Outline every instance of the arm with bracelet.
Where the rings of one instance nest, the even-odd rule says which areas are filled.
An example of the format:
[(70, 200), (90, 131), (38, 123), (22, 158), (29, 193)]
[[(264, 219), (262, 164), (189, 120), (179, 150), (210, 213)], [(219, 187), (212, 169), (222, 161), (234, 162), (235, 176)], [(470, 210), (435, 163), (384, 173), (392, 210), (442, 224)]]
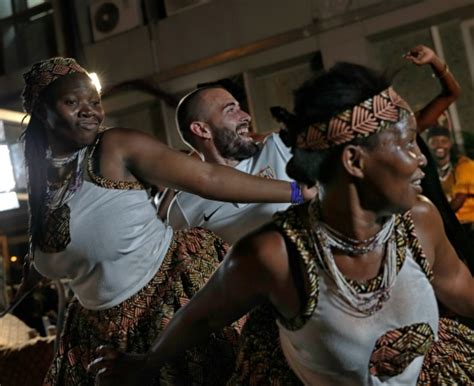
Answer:
[(438, 117), (460, 96), (461, 88), (452, 73), (451, 73), (447, 64), (443, 62), (433, 50), (423, 45), (418, 45), (410, 50), (404, 57), (408, 61), (418, 66), (430, 65), (433, 71), (432, 76), (438, 79), (442, 88), (441, 92), (425, 106), (421, 110), (416, 113), (418, 132), (421, 133), (428, 128), (437, 124)]

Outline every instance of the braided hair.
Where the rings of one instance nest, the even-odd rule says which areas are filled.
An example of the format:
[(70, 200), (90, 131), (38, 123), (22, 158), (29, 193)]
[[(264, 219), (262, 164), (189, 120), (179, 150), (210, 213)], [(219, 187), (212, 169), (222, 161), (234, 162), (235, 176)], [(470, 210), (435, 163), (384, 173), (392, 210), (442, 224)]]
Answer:
[(25, 85), (22, 93), (23, 107), (27, 114), (30, 114), (30, 120), (20, 138), (24, 141), (24, 148), (28, 180), (29, 232), (30, 256), (33, 256), (35, 246), (42, 231), (43, 223), (46, 207), (46, 188), (48, 164), (46, 158), (46, 151), (48, 147), (46, 128), (40, 117), (41, 102), (45, 102), (50, 98), (52, 86), (56, 80), (73, 73), (88, 73), (72, 58), (55, 57), (35, 63), (27, 73), (23, 74)]

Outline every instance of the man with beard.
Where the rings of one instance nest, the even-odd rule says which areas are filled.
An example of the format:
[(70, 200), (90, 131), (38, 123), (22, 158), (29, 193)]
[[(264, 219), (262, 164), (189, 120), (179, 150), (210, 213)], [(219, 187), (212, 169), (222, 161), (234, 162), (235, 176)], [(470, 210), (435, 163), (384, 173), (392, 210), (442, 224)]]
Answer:
[(436, 162), (439, 176), (443, 189), (458, 219), (465, 227), (468, 231), (472, 230), (472, 225), (474, 222), (474, 161), (463, 155), (457, 155), (453, 148), (453, 144), (449, 129), (439, 126), (429, 128), (427, 135), (428, 145)]
[[(247, 173), (273, 179), (290, 180), (286, 173), (286, 164), (291, 155), (289, 150), (283, 143), (277, 134), (271, 134), (261, 143), (254, 141), (250, 134), (251, 117), (240, 106), (236, 99), (220, 85), (211, 85), (196, 89), (184, 97), (179, 104), (176, 113), (176, 120), (182, 139), (200, 154), (204, 161), (226, 165)], [(212, 230), (226, 241), (232, 244), (245, 234), (268, 222), (276, 211), (283, 210), (290, 204), (257, 204), (225, 203), (206, 199), (184, 192), (179, 192), (170, 205), (167, 216), (169, 224), (175, 229), (180, 229), (199, 226)]]

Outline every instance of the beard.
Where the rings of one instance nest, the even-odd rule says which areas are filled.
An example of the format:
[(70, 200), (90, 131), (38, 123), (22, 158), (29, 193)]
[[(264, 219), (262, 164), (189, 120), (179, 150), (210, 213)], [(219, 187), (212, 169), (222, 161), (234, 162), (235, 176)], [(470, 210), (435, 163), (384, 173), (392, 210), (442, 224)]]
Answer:
[(252, 140), (248, 140), (244, 139), (234, 131), (224, 128), (215, 130), (214, 131), (214, 143), (221, 156), (228, 159), (239, 161), (252, 157), (262, 149), (262, 143), (257, 143)]

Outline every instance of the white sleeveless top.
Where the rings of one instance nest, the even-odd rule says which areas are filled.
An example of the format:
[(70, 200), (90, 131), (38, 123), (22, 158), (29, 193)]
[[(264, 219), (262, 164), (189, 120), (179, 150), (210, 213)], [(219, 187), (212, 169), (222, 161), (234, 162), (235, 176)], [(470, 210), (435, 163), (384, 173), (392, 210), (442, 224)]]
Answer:
[[(270, 221), (274, 213), (285, 209), (291, 204), (287, 203), (231, 203), (209, 200), (187, 192), (179, 192), (174, 198), (170, 205), (167, 215), (167, 221), (175, 230), (196, 227), (202, 227), (212, 231), (228, 243), (233, 244), (245, 235)], [(254, 156), (239, 162), (235, 169), (248, 174), (256, 175), (271, 179), (290, 180), (286, 172), (286, 165), (291, 157), (290, 149), (284, 145), (278, 134), (274, 133), (267, 137), (261, 150)]]
[(159, 269), (171, 242), (173, 233), (172, 229), (164, 225), (157, 216), (155, 209), (145, 190), (125, 190), (104, 188), (85, 180), (82, 186), (67, 203), (70, 209), (69, 231), (71, 240), (64, 251), (46, 254), (36, 247), (34, 263), (38, 271), (43, 275), (52, 279), (71, 278), (70, 284), (81, 305), (88, 309), (101, 310), (113, 307), (135, 294), (149, 282)]
[[(350, 314), (334, 291), (335, 284), (322, 270), (318, 268), (319, 294), (317, 300), (317, 305), (311, 317), (299, 330), (291, 331), (278, 322), (282, 349), (290, 366), (305, 385), (365, 385), (415, 385), (422, 366), (424, 345), (437, 339), (438, 327), (438, 309), (433, 289), (426, 275), (414, 260), (411, 251), (407, 248), (406, 258), (397, 276), (395, 284), (390, 293), (390, 298), (379, 311), (372, 315), (363, 317)], [(385, 361), (388, 357), (392, 359), (383, 366), (386, 370), (382, 371), (376, 365), (378, 361)]]

